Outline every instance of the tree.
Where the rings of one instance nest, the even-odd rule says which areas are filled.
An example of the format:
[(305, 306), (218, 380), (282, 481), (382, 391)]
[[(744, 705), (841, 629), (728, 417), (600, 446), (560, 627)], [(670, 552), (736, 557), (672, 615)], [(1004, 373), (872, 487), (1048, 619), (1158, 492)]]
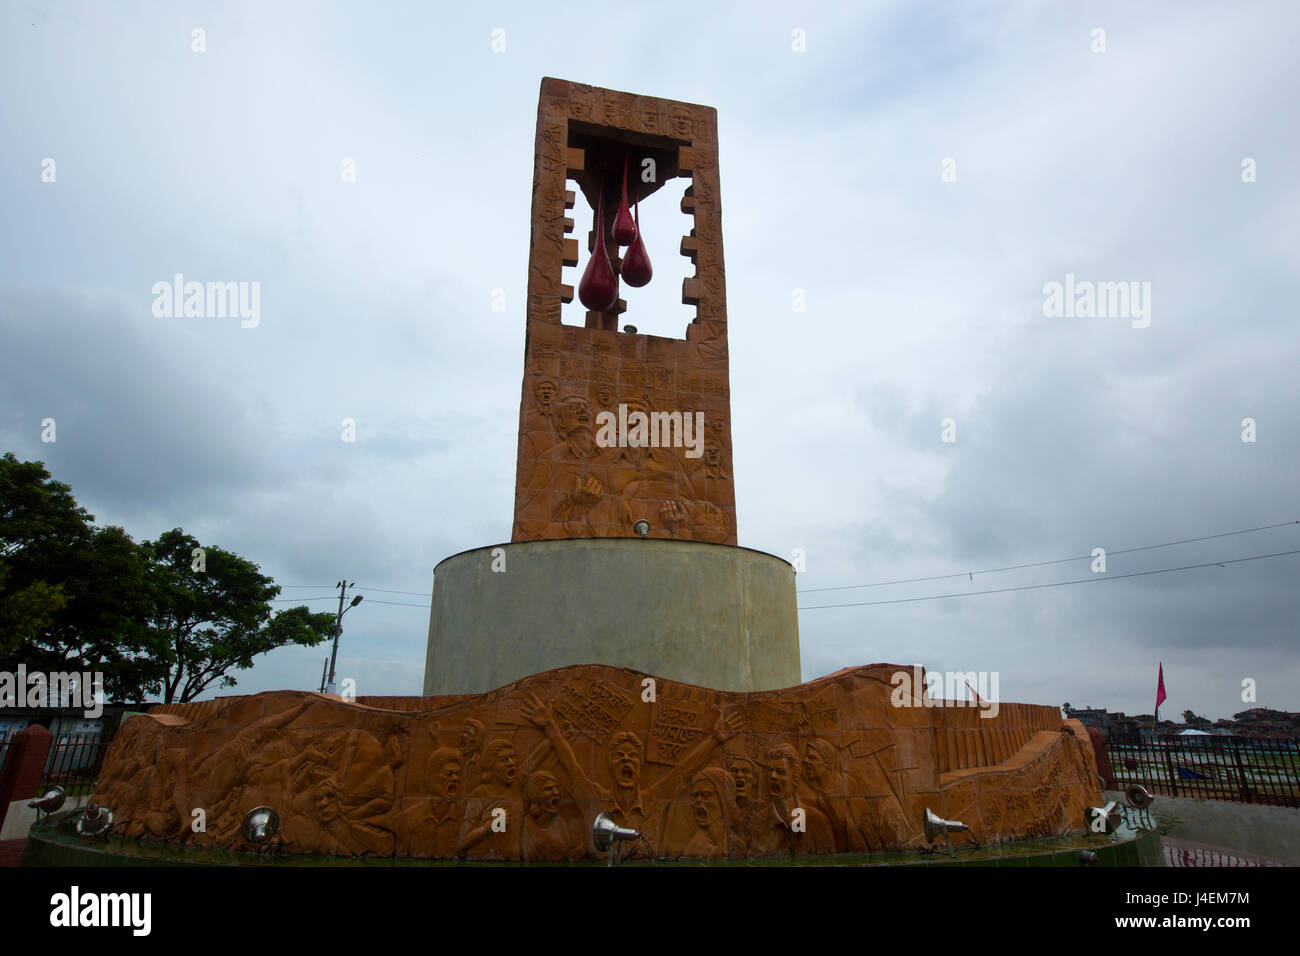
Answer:
[(1190, 728), (1194, 728), (1210, 726), (1212, 722), (1206, 718), (1198, 716), (1189, 709), (1182, 712), (1183, 722)]
[(51, 625), (55, 614), (67, 604), (68, 599), (61, 585), (51, 585), (43, 581), (32, 582), (19, 589), (5, 588), (9, 570), (0, 558), (0, 655), (12, 654)]
[(8, 560), (17, 555), (30, 554), (39, 548), (82, 541), (89, 537), (93, 516), (77, 505), (71, 494), (70, 486), (53, 480), (42, 462), (19, 462), (12, 453), (5, 453), (0, 459), (0, 556)]
[(313, 613), (303, 605), (273, 615), (271, 601), (281, 592), (271, 578), (261, 574), (256, 564), (221, 548), (201, 546), (197, 540), (177, 528), (139, 546), (146, 565), (153, 608), (148, 621), (148, 643), (160, 665), (163, 700), (167, 702), (191, 700), (215, 682), (220, 688), (237, 685), (230, 671), (252, 667), (254, 656), (288, 644), (315, 646), (333, 634), (334, 616), (328, 613)]
[(121, 527), (95, 527), (93, 516), (77, 505), (68, 485), (54, 480), (41, 462), (20, 462), (10, 452), (0, 458), (0, 670), (15, 671), (20, 662), (30, 671), (101, 671), (108, 699), (139, 700), (160, 692), (168, 702), (191, 700), (210, 685), (235, 686), (232, 670), (251, 668), (254, 656), (290, 643), (314, 646), (333, 634), (333, 614), (312, 614), (305, 605), (273, 614), (271, 601), (281, 590), (250, 561), (218, 548), (203, 548), (204, 561), (194, 560), (198, 542), (178, 528), (138, 545)]
[(15, 670), (20, 662), (35, 671), (99, 671), (105, 675), (105, 691), (112, 696), (147, 682), (143, 674), (155, 665), (143, 654), (141, 624), (148, 607), (143, 570), (135, 544), (121, 528), (93, 526), (94, 517), (76, 503), (67, 484), (53, 480), (41, 462), (20, 462), (10, 452), (0, 458), (0, 560), (3, 564), (0, 598), (0, 669)]

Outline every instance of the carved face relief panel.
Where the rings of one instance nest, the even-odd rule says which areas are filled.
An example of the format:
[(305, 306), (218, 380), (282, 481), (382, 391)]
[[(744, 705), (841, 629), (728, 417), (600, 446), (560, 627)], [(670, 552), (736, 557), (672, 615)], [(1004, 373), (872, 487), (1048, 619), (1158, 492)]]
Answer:
[[(1091, 741), (1076, 720), (1063, 725), (1057, 708), (1004, 703), (995, 714), (950, 708), (900, 708), (890, 704), (896, 665), (850, 669), (797, 687), (753, 693), (721, 692), (659, 679), (656, 701), (642, 699), (644, 674), (615, 666), (582, 665), (538, 673), (490, 694), (465, 695), (431, 710), (426, 699), (368, 698), (365, 704), (291, 690), (168, 706), (128, 719), (108, 749), (93, 799), (110, 808), (127, 837), (234, 850), (245, 849), (239, 823), (252, 807), (270, 804), (281, 815), (281, 853), (538, 862), (593, 858), (589, 835), (595, 815), (604, 811), (643, 837), (624, 849), (624, 858), (705, 859), (877, 852), (922, 846), (924, 808), (967, 824), (980, 842), (1056, 834), (1083, 826), (1085, 810), (1101, 801)], [(207, 808), (207, 830), (192, 833), (190, 809)]]

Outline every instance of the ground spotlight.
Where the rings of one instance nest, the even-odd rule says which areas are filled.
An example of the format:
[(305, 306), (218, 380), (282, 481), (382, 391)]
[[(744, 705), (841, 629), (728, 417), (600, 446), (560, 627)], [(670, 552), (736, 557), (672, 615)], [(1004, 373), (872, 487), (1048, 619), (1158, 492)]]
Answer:
[[(1090, 832), (1103, 832), (1107, 834), (1113, 833), (1120, 825), (1123, 819), (1123, 815), (1119, 809), (1113, 806), (1106, 807), (1089, 807), (1086, 811), (1086, 821)], [(1096, 822), (1100, 818), (1105, 818), (1104, 829), (1098, 829)]]
[(241, 827), (241, 834), (247, 842), (260, 845), (264, 844), (274, 836), (278, 829), (279, 819), (277, 812), (268, 806), (259, 806), (249, 811), (244, 817)]
[(618, 861), (619, 851), (618, 847), (621, 842), (639, 840), (643, 837), (637, 830), (618, 826), (608, 812), (602, 812), (597, 815), (593, 824), (593, 842), (596, 849), (601, 852), (612, 849), (609, 865), (614, 866)]
[(1141, 785), (1134, 784), (1128, 787), (1125, 791), (1125, 799), (1128, 805), (1136, 810), (1144, 810), (1150, 807), (1154, 800), (1154, 796)]
[(38, 823), (42, 818), (42, 813), (47, 817), (62, 807), (66, 798), (66, 794), (62, 786), (54, 786), (42, 796), (28, 803), (26, 807), (36, 809)]
[(77, 833), (84, 836), (93, 836), (103, 834), (112, 826), (113, 816), (111, 809), (90, 802), (86, 804), (82, 814), (76, 825)]
[(927, 840), (932, 846), (941, 834), (944, 838), (950, 857), (955, 858), (955, 852), (951, 842), (950, 833), (964, 831), (971, 834), (970, 828), (965, 824), (959, 821), (950, 821), (939, 817), (926, 807), (924, 811), (924, 832)]

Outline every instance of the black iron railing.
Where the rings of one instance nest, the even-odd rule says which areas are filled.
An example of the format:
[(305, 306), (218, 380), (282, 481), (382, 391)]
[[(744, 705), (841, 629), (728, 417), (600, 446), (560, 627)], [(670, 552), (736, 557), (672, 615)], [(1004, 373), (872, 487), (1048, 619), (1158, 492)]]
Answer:
[(1118, 788), (1140, 783), (1151, 792), (1174, 796), (1300, 807), (1300, 739), (1264, 739), (1218, 736), (1198, 736), (1163, 738), (1154, 740), (1112, 735), (1106, 743)]
[(55, 785), (61, 786), (71, 795), (90, 793), (100, 770), (110, 739), (97, 733), (64, 734), (52, 741), (40, 789), (41, 793)]

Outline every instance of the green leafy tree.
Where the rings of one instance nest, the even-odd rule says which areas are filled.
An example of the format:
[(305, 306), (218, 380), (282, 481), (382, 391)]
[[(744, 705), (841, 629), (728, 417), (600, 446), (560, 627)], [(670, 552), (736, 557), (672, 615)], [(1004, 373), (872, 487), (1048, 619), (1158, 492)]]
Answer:
[(231, 687), (238, 683), (230, 671), (251, 668), (255, 656), (288, 644), (315, 646), (333, 634), (334, 615), (312, 612), (304, 605), (272, 614), (272, 601), (281, 592), (270, 577), (261, 574), (256, 564), (226, 550), (204, 546), (178, 528), (139, 545), (147, 568), (153, 607), (148, 623), (149, 644), (160, 666), (163, 701), (188, 702), (214, 683), (219, 687)]
[(235, 686), (231, 671), (249, 668), (257, 655), (286, 644), (316, 645), (333, 633), (333, 616), (300, 606), (273, 614), (271, 601), (280, 591), (252, 562), (219, 548), (203, 548), (203, 562), (196, 561), (197, 541), (178, 528), (139, 545), (119, 527), (95, 527), (94, 517), (77, 504), (68, 485), (54, 480), (41, 462), (20, 462), (10, 452), (0, 458), (0, 669), (14, 671), (21, 662), (30, 670), (103, 672), (109, 699), (138, 700), (160, 693), (167, 702), (191, 700), (209, 686)]
[(10, 572), (0, 558), (0, 655), (16, 653), (24, 644), (33, 640), (53, 623), (53, 618), (67, 603), (67, 597), (61, 585), (51, 585), (43, 581), (32, 582), (19, 589), (7, 588), (5, 584)]
[(144, 651), (142, 622), (148, 610), (148, 595), (140, 557), (132, 539), (119, 527), (94, 527), (94, 517), (76, 503), (67, 484), (53, 480), (41, 462), (19, 462), (11, 452), (0, 458), (0, 562), (4, 563), (0, 595), (0, 668), (13, 671), (21, 662), (31, 670), (104, 672), (107, 694), (120, 697), (149, 683), (148, 674), (158, 669)]

